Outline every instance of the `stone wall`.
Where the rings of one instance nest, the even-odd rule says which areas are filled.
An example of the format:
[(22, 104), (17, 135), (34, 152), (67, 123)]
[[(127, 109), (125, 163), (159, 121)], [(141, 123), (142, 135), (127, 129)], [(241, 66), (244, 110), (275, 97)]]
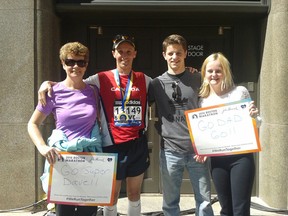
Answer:
[[(0, 169), (1, 176), (0, 193), (0, 209), (9, 209), (28, 205), (41, 198), (42, 191), (38, 184), (39, 182), (38, 178), (42, 171), (42, 158), (36, 153), (35, 148), (28, 135), (27, 130), (27, 123), (34, 109), (37, 102), (36, 91), (43, 79), (52, 78), (50, 73), (55, 69), (59, 71), (58, 48), (59, 50), (59, 22), (54, 13), (53, 4), (54, 0), (47, 0), (43, 1), (39, 0), (2, 0), (0, 6), (0, 27), (1, 31), (0, 44), (1, 49), (0, 56), (1, 73), (0, 86), (1, 97), (0, 104), (0, 142), (1, 146)], [(45, 130), (51, 126), (48, 121), (46, 126), (42, 128)], [(37, 169), (41, 166), (41, 171)], [(54, 80), (58, 78), (54, 76)]]
[(271, 0), (271, 10), (268, 19), (261, 73), (260, 76), (260, 101), (261, 115), (263, 119), (263, 123), (260, 129), (260, 137), (263, 149), (259, 156), (259, 197), (271, 206), (278, 208), (287, 209), (288, 205), (287, 196), (288, 198), (288, 159), (287, 155), (288, 151), (288, 110), (287, 78), (288, 56), (288, 42), (287, 38), (288, 32), (288, 4), (286, 0)]

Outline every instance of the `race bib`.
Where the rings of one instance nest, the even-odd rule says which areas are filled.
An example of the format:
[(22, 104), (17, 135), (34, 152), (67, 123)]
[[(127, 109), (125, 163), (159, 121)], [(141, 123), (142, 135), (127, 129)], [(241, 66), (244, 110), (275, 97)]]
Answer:
[(123, 111), (122, 104), (123, 103), (119, 100), (118, 100), (114, 102), (114, 122), (115, 126), (123, 127), (136, 126), (140, 126), (142, 122), (142, 109), (141, 102), (138, 100), (129, 100), (126, 104)]

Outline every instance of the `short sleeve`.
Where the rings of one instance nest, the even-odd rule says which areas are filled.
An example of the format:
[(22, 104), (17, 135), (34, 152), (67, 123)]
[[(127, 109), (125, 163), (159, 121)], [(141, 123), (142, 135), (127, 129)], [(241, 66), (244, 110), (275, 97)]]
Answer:
[(96, 87), (100, 88), (99, 77), (99, 75), (97, 74), (90, 76), (86, 79), (83, 81), (87, 84), (92, 85), (98, 86)]
[[(46, 105), (44, 106), (39, 102), (36, 107), (36, 108), (39, 112), (44, 113), (47, 117), (50, 113), (51, 114), (53, 107), (53, 103), (54, 105), (52, 98), (50, 98), (46, 93)], [(52, 94), (53, 96), (53, 93)]]
[(157, 84), (158, 82), (159, 84), (159, 82), (158, 78), (153, 79), (149, 84), (148, 91), (148, 99), (149, 103), (151, 103), (155, 102), (155, 88)]
[(243, 100), (241, 99), (246, 99), (250, 98), (250, 95), (248, 90), (243, 86), (237, 86), (236, 89), (237, 87), (237, 91), (240, 95), (240, 99)]

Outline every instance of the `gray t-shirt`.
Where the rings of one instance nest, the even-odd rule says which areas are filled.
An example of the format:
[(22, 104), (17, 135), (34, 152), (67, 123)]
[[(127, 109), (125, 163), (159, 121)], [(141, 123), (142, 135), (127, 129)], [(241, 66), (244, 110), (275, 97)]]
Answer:
[(198, 108), (198, 93), (201, 83), (201, 75), (198, 73), (192, 73), (188, 71), (185, 71), (178, 75), (171, 75), (166, 72), (160, 76), (152, 80), (149, 90), (149, 101), (151, 102), (155, 101), (156, 104), (159, 121), (156, 126), (157, 129), (162, 138), (161, 147), (167, 150), (180, 153), (194, 153), (184, 112), (187, 110)]

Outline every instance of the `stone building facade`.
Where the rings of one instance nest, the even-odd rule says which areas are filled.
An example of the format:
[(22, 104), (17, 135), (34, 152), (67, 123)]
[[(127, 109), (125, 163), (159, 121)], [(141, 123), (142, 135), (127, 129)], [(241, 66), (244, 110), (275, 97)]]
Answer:
[[(255, 0), (244, 6), (240, 0), (238, 5), (231, 4), (221, 5), (215, 1), (203, 1), (199, 4), (192, 1), (153, 1), (158, 4), (152, 5), (152, 1), (121, 1), (76, 1), (70, 5), (69, 1), (37, 0), (2, 0), (0, 6), (0, 22), (1, 32), (0, 43), (1, 49), (0, 56), (1, 73), (0, 86), (1, 93), (0, 108), (0, 142), (2, 147), (0, 163), (1, 180), (0, 189), (0, 209), (8, 209), (28, 205), (42, 198), (43, 194), (39, 178), (43, 169), (43, 158), (38, 153), (28, 136), (27, 129), (27, 123), (37, 103), (37, 89), (43, 80), (61, 80), (62, 76), (59, 62), (58, 53), (61, 44), (71, 40), (78, 40), (89, 45), (90, 50), (94, 51), (96, 60), (101, 48), (105, 51), (106, 45), (97, 44), (96, 49), (90, 37), (97, 37), (98, 42), (107, 40), (101, 34), (98, 23), (109, 37), (117, 31), (123, 29), (130, 31), (134, 30), (144, 31), (138, 37), (149, 38), (155, 34), (155, 29), (161, 27), (164, 31), (158, 33), (159, 40), (151, 39), (156, 48), (165, 34), (181, 30), (182, 34), (189, 36), (192, 30), (199, 35), (191, 40), (191, 47), (205, 47), (205, 55), (217, 48), (218, 44), (232, 61), (238, 83), (245, 85), (252, 84), (251, 95), (256, 101), (260, 109), (263, 122), (259, 132), (262, 150), (255, 158), (257, 165), (257, 175), (255, 181), (254, 195), (260, 198), (269, 205), (276, 208), (288, 209), (288, 176), (287, 159), (288, 149), (287, 145), (288, 135), (288, 100), (286, 92), (286, 80), (284, 74), (288, 65), (288, 24), (288, 4), (286, 0)], [(53, 119), (48, 119), (42, 127), (43, 134), (48, 137), (53, 127)], [(221, 31), (211, 38), (207, 36), (213, 28), (224, 31), (226, 39), (220, 38)], [(143, 47), (143, 57), (152, 56), (151, 64), (156, 64), (153, 59), (159, 59), (155, 52), (147, 53)], [(101, 62), (96, 61), (97, 66), (91, 63), (90, 71), (88, 75), (94, 73), (95, 68), (101, 70)], [(159, 188), (155, 188), (150, 182), (144, 192), (159, 192)], [(145, 63), (136, 61), (136, 67)], [(104, 57), (110, 54), (110, 49), (108, 53), (103, 52)], [(162, 63), (155, 69), (162, 69)], [(149, 75), (154, 76), (153, 72), (148, 70)], [(196, 63), (201, 59), (193, 58)], [(104, 63), (110, 66), (110, 60)], [(201, 39), (201, 35), (205, 36), (205, 40)], [(151, 175), (155, 175), (152, 167)], [(160, 52), (161, 48), (155, 50)]]

